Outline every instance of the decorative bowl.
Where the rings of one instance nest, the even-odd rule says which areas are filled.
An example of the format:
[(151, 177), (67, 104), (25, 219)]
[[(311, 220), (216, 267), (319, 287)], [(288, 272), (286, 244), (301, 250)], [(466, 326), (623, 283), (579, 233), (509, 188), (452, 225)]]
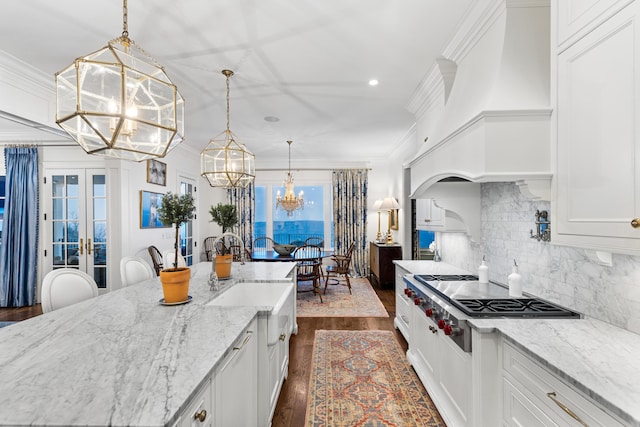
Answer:
[(291, 244), (274, 244), (273, 247), (274, 251), (275, 251), (280, 255), (286, 256), (291, 254), (296, 248), (296, 246)]

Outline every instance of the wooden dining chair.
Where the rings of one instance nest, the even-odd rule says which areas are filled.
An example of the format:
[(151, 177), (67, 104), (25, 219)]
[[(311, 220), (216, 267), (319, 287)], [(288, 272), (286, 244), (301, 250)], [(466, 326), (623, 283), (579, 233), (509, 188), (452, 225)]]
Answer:
[(305, 240), (304, 244), (309, 245), (315, 245), (320, 247), (321, 248), (325, 247), (324, 246), (324, 239), (320, 237), (310, 237)]
[(320, 289), (321, 267), (322, 263), (320, 247), (313, 245), (302, 245), (295, 249), (292, 255), (297, 262), (297, 279), (298, 283), (311, 281), (313, 285), (313, 292), (318, 293), (321, 303), (323, 302)]
[(345, 254), (334, 254), (332, 257), (334, 264), (326, 266), (326, 271), (324, 292), (326, 295), (327, 286), (330, 280), (335, 280), (335, 283), (330, 283), (334, 285), (340, 284), (340, 280), (339, 276), (343, 275), (349, 290), (349, 293), (352, 294), (352, 292), (349, 275), (350, 275), (350, 268), (352, 255), (356, 244), (352, 242)]
[(152, 245), (148, 247), (148, 251), (150, 255), (157, 277), (158, 276), (160, 275), (160, 272), (163, 268), (163, 258), (162, 254), (157, 247), (156, 247)]
[(252, 246), (252, 250), (254, 251), (267, 252), (272, 250), (275, 243), (272, 238), (265, 236), (254, 239)]

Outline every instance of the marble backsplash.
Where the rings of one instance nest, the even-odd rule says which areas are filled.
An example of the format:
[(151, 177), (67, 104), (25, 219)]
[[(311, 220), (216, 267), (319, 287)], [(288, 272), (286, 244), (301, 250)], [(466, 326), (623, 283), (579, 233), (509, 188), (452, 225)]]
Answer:
[(537, 209), (550, 211), (550, 202), (532, 201), (524, 197), (514, 183), (486, 183), (481, 186), (482, 243), (473, 243), (465, 233), (438, 233), (437, 237), (443, 261), (470, 271), (476, 271), (484, 255), (489, 268), (489, 280), (506, 284), (515, 258), (522, 276), (523, 291), (578, 311), (584, 314), (640, 334), (640, 257), (613, 254), (613, 267), (602, 266), (590, 260), (581, 249), (554, 245), (548, 242), (540, 242), (530, 237), (530, 231), (534, 226), (534, 215)]

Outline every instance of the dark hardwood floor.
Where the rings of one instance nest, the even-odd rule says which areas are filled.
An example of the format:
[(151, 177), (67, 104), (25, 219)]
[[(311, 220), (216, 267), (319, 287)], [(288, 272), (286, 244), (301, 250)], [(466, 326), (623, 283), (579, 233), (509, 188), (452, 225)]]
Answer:
[(0, 308), (0, 321), (21, 321), (42, 314), (41, 304), (37, 304), (35, 306), (27, 307)]
[(395, 314), (395, 294), (393, 289), (381, 289), (373, 288), (389, 313), (389, 318), (357, 318), (351, 317), (329, 318), (312, 318), (298, 317), (298, 334), (291, 337), (290, 346), (290, 360), (288, 377), (283, 385), (272, 422), (272, 427), (298, 427), (304, 425), (306, 410), (308, 386), (311, 373), (311, 362), (315, 330), (389, 330), (394, 331), (399, 343), (405, 352), (407, 348), (407, 343), (403, 336), (394, 328), (393, 321)]
[[(311, 361), (315, 330), (390, 330), (394, 332), (403, 350), (407, 351), (407, 344), (404, 338), (395, 328), (393, 322), (395, 315), (395, 294), (393, 289), (381, 289), (373, 287), (389, 314), (387, 318), (344, 317), (336, 318), (309, 318), (301, 317), (297, 318), (298, 326), (298, 334), (291, 337), (290, 346), (290, 361), (288, 379), (284, 382), (272, 422), (272, 427), (298, 427), (304, 425), (307, 395), (311, 370)], [(41, 304), (32, 307), (12, 308), (0, 308), (0, 321), (19, 321), (42, 314)]]

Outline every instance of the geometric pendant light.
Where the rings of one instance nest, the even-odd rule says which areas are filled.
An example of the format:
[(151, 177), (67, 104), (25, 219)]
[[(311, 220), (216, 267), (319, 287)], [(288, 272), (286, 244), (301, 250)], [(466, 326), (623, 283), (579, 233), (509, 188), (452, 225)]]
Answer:
[(229, 128), (229, 79), (234, 73), (230, 70), (223, 70), (222, 74), (226, 77), (226, 88), (227, 92), (226, 103), (227, 116), (226, 129), (211, 139), (201, 153), (201, 175), (207, 179), (211, 187), (230, 188), (244, 188), (255, 180), (255, 157), (244, 144), (242, 144)]
[(123, 31), (121, 36), (108, 42), (102, 49), (77, 59), (65, 69), (55, 74), (57, 93), (56, 123), (70, 135), (87, 153), (122, 159), (138, 161), (163, 157), (184, 139), (184, 100), (161, 66), (128, 36), (127, 9), (127, 0), (123, 0)]

